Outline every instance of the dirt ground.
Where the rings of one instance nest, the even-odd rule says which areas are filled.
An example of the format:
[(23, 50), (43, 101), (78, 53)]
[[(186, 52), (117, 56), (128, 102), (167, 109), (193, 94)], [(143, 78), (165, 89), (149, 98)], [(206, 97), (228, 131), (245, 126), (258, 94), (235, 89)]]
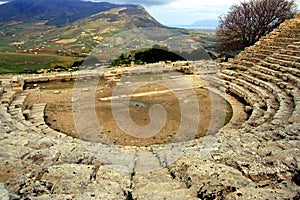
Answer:
[[(152, 137), (146, 138), (138, 138), (126, 133), (119, 128), (114, 119), (112, 109), (112, 100), (99, 100), (102, 98), (111, 97), (113, 92), (116, 87), (117, 83), (112, 81), (100, 80), (97, 87), (95, 99), (95, 107), (97, 118), (105, 136), (112, 143), (128, 146), (148, 146), (154, 144), (160, 144), (167, 143), (173, 140), (179, 129), (181, 121), (181, 113), (179, 101), (174, 93), (164, 86), (157, 84), (146, 84), (134, 92), (134, 94), (141, 94), (145, 93), (145, 95), (139, 95), (130, 98), (129, 109), (132, 120), (139, 126), (146, 126), (150, 124), (149, 110), (153, 105), (158, 104), (162, 105), (165, 109), (167, 116), (166, 124), (159, 133)], [(74, 120), (74, 111), (72, 106), (74, 82), (52, 82), (50, 83), (43, 83), (27, 85), (27, 90), (29, 94), (26, 100), (28, 106), (38, 103), (47, 103), (45, 114), (45, 121), (51, 128), (74, 137), (78, 137), (82, 139), (88, 140), (88, 138), (83, 138), (76, 130)], [(211, 100), (214, 99), (224, 103), (224, 99), (217, 95), (208, 91), (198, 78), (193, 78), (194, 91), (197, 96), (199, 107), (200, 117), (198, 131), (194, 137), (195, 139), (206, 135), (212, 120), (216, 121), (213, 123), (222, 123), (222, 127), (224, 122), (218, 122), (218, 119), (212, 119), (212, 111), (218, 109), (218, 105), (211, 106)], [(226, 105), (226, 124), (232, 116), (232, 109), (228, 102)], [(87, 82), (87, 87), (82, 89), (82, 93), (86, 92), (90, 90)], [(153, 92), (150, 96), (148, 92)]]

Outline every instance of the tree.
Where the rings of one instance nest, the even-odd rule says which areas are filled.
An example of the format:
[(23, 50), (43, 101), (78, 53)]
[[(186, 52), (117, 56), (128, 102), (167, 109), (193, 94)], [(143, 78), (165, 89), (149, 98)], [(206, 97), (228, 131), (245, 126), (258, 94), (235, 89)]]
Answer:
[(253, 45), (257, 41), (263, 36), (270, 32), (280, 25), (281, 23), (287, 19), (291, 19), (296, 13), (297, 7), (294, 0), (250, 0), (242, 2), (238, 5), (231, 6), (230, 11), (224, 16), (219, 16), (219, 25), (217, 29), (217, 38), (220, 52), (226, 52), (233, 51), (242, 50), (246, 47)]

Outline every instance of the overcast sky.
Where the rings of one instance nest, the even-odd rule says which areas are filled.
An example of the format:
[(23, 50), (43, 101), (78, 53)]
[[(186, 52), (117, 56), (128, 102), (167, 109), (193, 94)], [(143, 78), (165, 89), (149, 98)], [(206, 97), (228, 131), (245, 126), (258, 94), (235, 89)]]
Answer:
[[(120, 4), (139, 4), (143, 5), (150, 14), (160, 22), (165, 25), (171, 26), (174, 25), (189, 25), (193, 23), (198, 20), (215, 19), (217, 20), (220, 15), (225, 15), (228, 11), (230, 6), (234, 4), (238, 4), (241, 0), (88, 0), (91, 1), (105, 1)], [(300, 0), (295, 0), (298, 6), (300, 6)]]
[[(140, 4), (144, 6), (150, 14), (160, 22), (165, 25), (171, 26), (174, 25), (188, 25), (192, 24), (196, 21), (199, 20), (214, 19), (218, 20), (218, 17), (227, 13), (231, 5), (238, 4), (241, 0), (106, 0), (114, 3), (119, 3)], [(296, 0), (297, 5), (300, 5), (300, 0)]]
[[(240, 2), (237, 0), (145, 0), (147, 1), (139, 0), (122, 0), (123, 3), (139, 3), (143, 5), (151, 15), (164, 25), (170, 25), (168, 26), (177, 25), (188, 25), (193, 24), (196, 20), (214, 19), (218, 19), (219, 15), (226, 14), (230, 6), (235, 3)], [(115, 0), (111, 0), (112, 2)]]

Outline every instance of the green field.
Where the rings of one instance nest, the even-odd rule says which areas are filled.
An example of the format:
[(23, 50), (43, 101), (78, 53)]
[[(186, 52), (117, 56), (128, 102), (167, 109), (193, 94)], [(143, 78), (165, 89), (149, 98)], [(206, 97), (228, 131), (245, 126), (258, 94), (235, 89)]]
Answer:
[(74, 62), (82, 60), (84, 58), (80, 58), (69, 56), (62, 56), (47, 54), (40, 54), (40, 55), (20, 53), (0, 53), (0, 74), (15, 73), (35, 73), (37, 70), (42, 69), (48, 69), (63, 68), (68, 69), (66, 68), (71, 68)]

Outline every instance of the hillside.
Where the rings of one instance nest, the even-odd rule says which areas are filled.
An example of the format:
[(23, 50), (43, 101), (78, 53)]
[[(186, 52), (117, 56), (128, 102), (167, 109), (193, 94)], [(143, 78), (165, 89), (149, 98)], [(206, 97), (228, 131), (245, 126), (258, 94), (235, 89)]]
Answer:
[[(202, 62), (197, 68), (207, 73), (191, 76), (187, 76), (183, 79), (146, 73), (138, 77), (134, 72), (149, 72), (150, 68), (125, 71), (133, 74), (116, 83), (115, 89), (113, 82), (86, 80), (95, 75), (95, 71), (77, 74), (83, 79), (73, 88), (73, 82), (63, 82), (61, 86), (56, 83), (52, 88), (40, 82), (47, 80), (66, 80), (77, 77), (76, 73), (47, 74), (42, 76), (25, 75), (12, 78), (5, 77), (0, 80), (0, 147), (1, 152), (0, 173), (0, 199), (150, 199), (234, 199), (238, 200), (251, 199), (281, 199), (298, 200), (300, 196), (300, 153), (299, 148), (300, 130), (300, 13), (294, 19), (288, 20), (230, 61), (219, 65), (215, 71), (212, 62)], [(97, 123), (101, 116), (106, 120), (114, 114), (95, 108), (100, 105), (113, 107), (130, 110), (129, 121), (147, 123), (151, 120), (163, 119), (158, 112), (149, 115), (149, 107), (160, 105), (167, 114), (166, 123), (172, 122), (172, 134), (164, 134), (170, 139), (164, 144), (147, 145), (140, 147), (133, 145), (133, 139), (127, 137), (133, 134), (118, 134), (117, 129), (105, 129), (111, 122)], [(193, 131), (190, 121), (198, 118), (192, 113), (199, 108), (194, 106), (191, 99), (195, 95), (187, 92), (184, 81), (191, 82), (192, 92), (208, 88), (210, 92), (225, 97), (232, 107), (233, 113), (232, 120), (216, 133), (210, 132), (203, 138), (185, 137), (192, 140), (179, 142), (182, 126), (188, 133)], [(62, 131), (61, 126), (51, 130), (47, 121), (51, 116), (46, 113), (49, 108), (63, 114), (62, 118), (75, 120), (78, 132), (82, 132), (81, 139), (90, 138), (86, 141), (66, 136)], [(208, 110), (205, 103), (198, 105), (212, 115), (207, 119), (220, 119), (225, 112), (217, 106), (219, 101), (202, 93), (196, 93), (198, 98), (204, 98), (213, 105)], [(22, 91), (21, 87), (23, 79), (28, 82), (40, 81), (34, 89)], [(167, 101), (167, 83), (173, 80), (177, 83), (169, 91), (176, 101)], [(178, 113), (179, 121), (174, 123), (168, 109), (169, 104)], [(113, 142), (120, 138), (132, 145), (123, 146)], [(219, 124), (211, 120), (208, 129), (214, 131)], [(115, 114), (112, 122), (129, 125), (120, 120)], [(160, 134), (154, 136), (135, 139), (162, 139)], [(110, 69), (108, 75), (113, 71), (117, 77), (122, 70)], [(37, 101), (32, 104), (27, 104), (29, 95)], [(135, 118), (137, 112), (146, 113), (145, 117)], [(248, 117), (240, 119), (240, 113), (248, 112)], [(59, 124), (57, 120), (51, 120), (52, 124)], [(163, 92), (156, 96), (152, 91)], [(140, 129), (141, 124), (136, 124), (135, 129)], [(98, 94), (107, 97), (98, 99)], [(132, 91), (130, 97), (126, 91)], [(65, 114), (69, 108), (71, 114)], [(161, 67), (162, 72), (168, 68)], [(41, 102), (42, 98), (50, 100)], [(114, 90), (113, 95), (109, 90)], [(137, 100), (138, 94), (141, 99)]]
[[(148, 13), (142, 6), (136, 5), (120, 5), (103, 2), (85, 2), (78, 0), (53, 0), (55, 1), (41, 0), (37, 1), (33, 0), (14, 0), (8, 3), (0, 5), (0, 52), (7, 52), (37, 54), (53, 54), (61, 56), (67, 56), (84, 57), (90, 53), (94, 48), (100, 44), (107, 46), (111, 45), (109, 40), (118, 34), (125, 32), (124, 37), (129, 37), (125, 31), (141, 28), (151, 27), (151, 29), (156, 28), (165, 28), (171, 31), (176, 31), (184, 35), (188, 35), (197, 42), (201, 41), (204, 47), (212, 51), (215, 45), (214, 40), (214, 35), (180, 29), (171, 29), (161, 24)], [(147, 43), (153, 45), (157, 42), (156, 38), (140, 42), (143, 44)], [(12, 67), (9, 63), (5, 63), (6, 68), (15, 67), (15, 63)], [(167, 41), (158, 44), (162, 46), (167, 46)], [(178, 43), (184, 44), (187, 41), (178, 41)], [(158, 37), (162, 37), (151, 31)], [(39, 63), (32, 63), (33, 66)], [(116, 50), (120, 51), (119, 46)], [(35, 69), (39, 67), (34, 66)]]
[(52, 1), (42, 0), (38, 1), (28, 0), (15, 0), (6, 4), (0, 5), (0, 23), (1, 27), (0, 32), (0, 51), (27, 51), (31, 49), (38, 50), (56, 50), (63, 53), (68, 52), (75, 52), (77, 53), (88, 52), (98, 44), (102, 40), (123, 31), (139, 27), (164, 27), (152, 17), (143, 7), (136, 5), (119, 5), (102, 2), (98, 3), (90, 2), (84, 2), (77, 0), (56, 0)]
[(93, 3), (95, 2), (85, 2), (78, 0), (50, 0), (52, 1), (44, 0), (14, 0), (10, 2), (0, 6), (0, 21), (5, 23), (14, 21), (17, 22), (23, 22), (28, 23), (30, 22), (47, 20), (46, 25), (50, 25), (61, 26), (71, 23), (79, 19), (84, 18), (96, 13), (112, 9), (120, 6), (105, 2)]

